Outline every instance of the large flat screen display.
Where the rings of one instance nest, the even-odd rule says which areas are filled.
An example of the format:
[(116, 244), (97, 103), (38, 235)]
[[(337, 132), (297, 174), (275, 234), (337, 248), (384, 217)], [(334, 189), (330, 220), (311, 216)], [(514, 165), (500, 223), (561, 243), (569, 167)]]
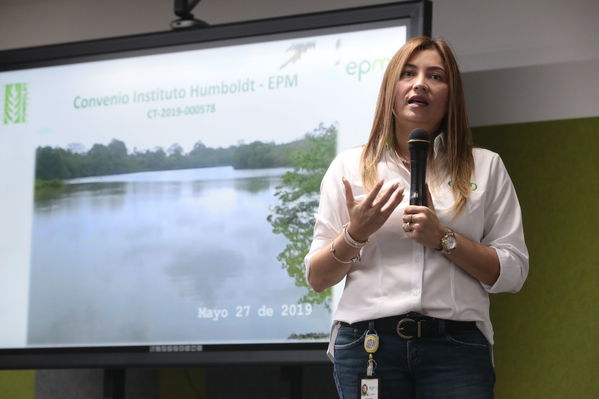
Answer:
[(391, 14), (378, 20), (332, 26), (308, 25), (309, 29), (267, 33), (154, 47), (54, 58), (46, 56), (18, 67), (6, 66), (0, 72), (0, 182), (0, 348), (18, 356), (18, 350), (144, 347), (148, 352), (201, 351), (210, 346), (326, 343), (340, 287), (317, 294), (306, 285), (303, 261), (312, 237), (314, 214), (317, 210), (320, 179), (336, 153), (367, 141), (382, 75), (391, 55), (415, 32), (409, 16)]

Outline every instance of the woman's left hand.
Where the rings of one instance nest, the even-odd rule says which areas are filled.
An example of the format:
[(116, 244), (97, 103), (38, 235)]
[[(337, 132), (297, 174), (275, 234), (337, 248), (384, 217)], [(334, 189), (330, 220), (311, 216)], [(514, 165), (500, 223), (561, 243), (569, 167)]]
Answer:
[(408, 237), (427, 247), (434, 248), (439, 248), (442, 236), (445, 234), (446, 229), (440, 222), (436, 214), (432, 198), (427, 184), (426, 189), (426, 197), (428, 206), (422, 206), (410, 205), (405, 208), (403, 218), (403, 229)]

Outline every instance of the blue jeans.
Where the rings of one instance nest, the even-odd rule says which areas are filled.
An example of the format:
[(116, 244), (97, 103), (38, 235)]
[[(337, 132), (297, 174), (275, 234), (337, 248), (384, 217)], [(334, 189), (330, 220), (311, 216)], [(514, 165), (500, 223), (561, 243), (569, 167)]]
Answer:
[[(379, 399), (439, 399), (484, 399), (493, 398), (493, 391), (495, 376), (491, 355), (491, 347), (482, 333), (478, 330), (472, 330), (432, 337), (417, 338), (406, 340), (393, 333), (379, 333), (380, 345), (374, 356), (377, 366), (374, 372), (379, 379), (380, 390)], [(335, 344), (334, 377), (340, 399), (358, 399), (358, 382), (366, 373), (368, 355), (363, 346), (365, 331), (341, 325)]]

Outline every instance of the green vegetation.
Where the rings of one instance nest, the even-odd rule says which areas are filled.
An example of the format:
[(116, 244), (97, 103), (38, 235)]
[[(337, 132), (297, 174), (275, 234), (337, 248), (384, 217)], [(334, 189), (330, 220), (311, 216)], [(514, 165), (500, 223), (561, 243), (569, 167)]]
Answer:
[(62, 181), (55, 179), (49, 180), (45, 180), (35, 179), (35, 200), (44, 199), (55, 195), (61, 192), (65, 189), (66, 185)]
[(300, 303), (324, 304), (330, 307), (331, 289), (318, 293), (310, 288), (305, 278), (303, 260), (309, 249), (313, 235), (314, 215), (318, 207), (320, 183), (328, 167), (336, 153), (336, 145), (337, 131), (334, 125), (327, 127), (321, 125), (311, 133), (307, 134), (302, 147), (292, 153), (293, 170), (283, 175), (281, 185), (277, 187), (275, 195), (280, 203), (272, 208), (272, 214), (267, 217), (273, 228), (273, 233), (282, 234), (288, 239), (288, 243), (284, 250), (278, 255), (278, 260), (282, 261), (282, 266), (295, 281), (296, 286), (307, 288), (308, 292), (300, 299)]
[(183, 148), (178, 144), (171, 145), (166, 151), (159, 146), (153, 150), (128, 152), (125, 143), (119, 140), (113, 139), (108, 145), (96, 144), (88, 151), (82, 153), (56, 147), (38, 147), (36, 154), (36, 179), (42, 180), (63, 179), (151, 171), (227, 166), (231, 166), (237, 169), (250, 169), (292, 166), (292, 154), (298, 149), (305, 147), (304, 139), (284, 144), (267, 143), (256, 141), (249, 144), (242, 144), (225, 148), (211, 148), (198, 141), (189, 153), (184, 153)]

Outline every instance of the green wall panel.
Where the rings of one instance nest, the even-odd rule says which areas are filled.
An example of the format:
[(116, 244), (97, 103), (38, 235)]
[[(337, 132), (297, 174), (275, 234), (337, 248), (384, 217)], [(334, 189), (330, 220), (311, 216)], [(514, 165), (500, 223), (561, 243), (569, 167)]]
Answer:
[(197, 399), (198, 397), (205, 398), (205, 373), (204, 369), (198, 368), (177, 368), (175, 369), (164, 369), (160, 370), (159, 395), (159, 399), (169, 399), (173, 398), (182, 399)]
[(26, 371), (0, 370), (0, 399), (34, 399), (35, 393), (35, 371)]
[(599, 398), (599, 330), (597, 321), (599, 248), (598, 236), (599, 216), (599, 156), (597, 152), (599, 137), (599, 118), (519, 124), (476, 128), (474, 134), (476, 145), (498, 152), (504, 161), (516, 188), (522, 209), (526, 239), (530, 254), (530, 272), (526, 283), (520, 294), (493, 294), (491, 301), (491, 313), (495, 331), (495, 357), (497, 378), (496, 397), (500, 399), (559, 398)]

